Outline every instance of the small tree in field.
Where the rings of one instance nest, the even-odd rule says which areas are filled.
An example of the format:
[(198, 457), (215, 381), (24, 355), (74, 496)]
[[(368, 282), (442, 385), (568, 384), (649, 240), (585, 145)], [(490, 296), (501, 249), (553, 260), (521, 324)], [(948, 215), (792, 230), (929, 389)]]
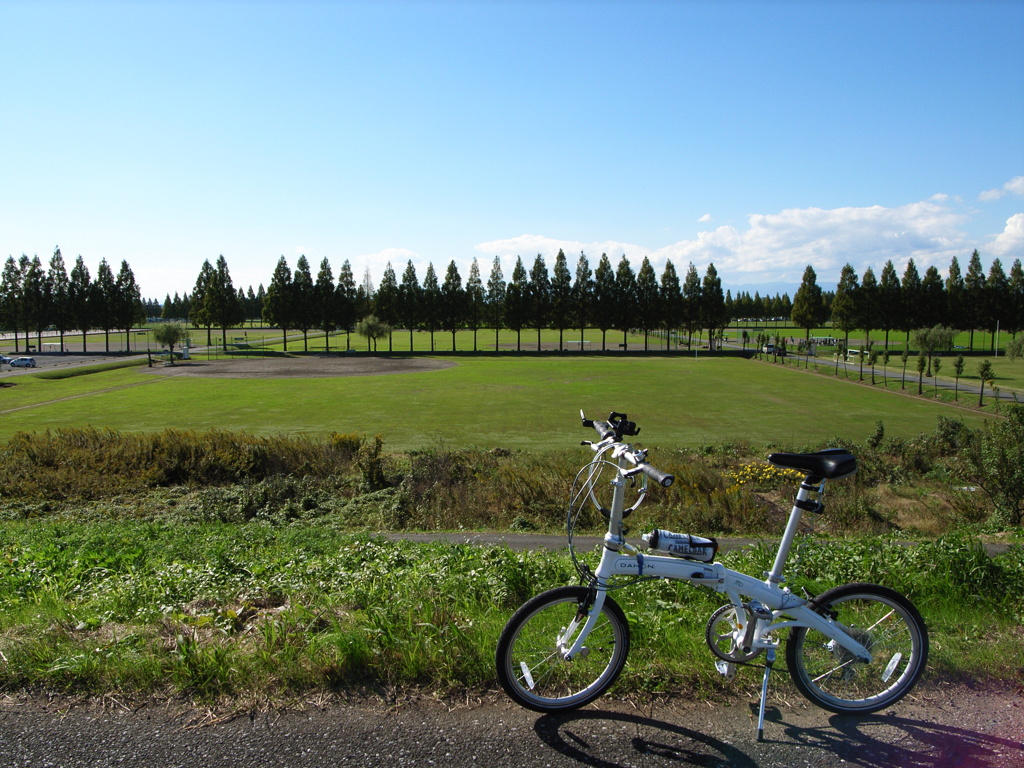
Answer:
[(958, 402), (958, 386), (959, 378), (962, 376), (965, 365), (965, 360), (963, 354), (957, 356), (954, 362), (955, 384), (955, 401)]
[(1007, 346), (1006, 354), (1011, 359), (1015, 359), (1020, 357), (1024, 357), (1024, 334), (1018, 334)]
[(935, 396), (938, 397), (938, 380), (939, 372), (942, 366), (942, 362), (941, 358), (936, 357), (933, 361), (933, 368), (935, 391)]
[(376, 316), (371, 314), (358, 322), (356, 326), (356, 333), (361, 336), (367, 339), (369, 349), (372, 342), (373, 351), (377, 351), (377, 340), (389, 336), (392, 330), (390, 326), (380, 321)]
[(981, 380), (980, 384), (979, 399), (978, 404), (980, 408), (983, 404), (983, 400), (984, 390), (987, 382), (990, 382), (993, 378), (993, 371), (991, 363), (987, 358), (978, 364), (978, 375)]
[(927, 363), (927, 359), (923, 354), (919, 354), (917, 360), (917, 370), (919, 375), (918, 390), (919, 395), (923, 394), (923, 379), (925, 370)]
[(167, 346), (170, 353), (172, 365), (174, 361), (174, 348), (185, 336), (185, 327), (179, 323), (171, 323), (164, 323), (153, 330), (154, 340), (162, 346)]

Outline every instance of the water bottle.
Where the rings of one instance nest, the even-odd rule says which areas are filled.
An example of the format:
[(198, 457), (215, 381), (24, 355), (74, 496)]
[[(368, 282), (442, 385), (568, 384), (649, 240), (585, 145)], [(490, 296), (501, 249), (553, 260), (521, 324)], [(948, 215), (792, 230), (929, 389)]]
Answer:
[(660, 554), (704, 562), (713, 562), (718, 549), (718, 544), (715, 538), (707, 538), (686, 534), (682, 534), (660, 529), (657, 529), (641, 537), (648, 543), (649, 551), (654, 554)]

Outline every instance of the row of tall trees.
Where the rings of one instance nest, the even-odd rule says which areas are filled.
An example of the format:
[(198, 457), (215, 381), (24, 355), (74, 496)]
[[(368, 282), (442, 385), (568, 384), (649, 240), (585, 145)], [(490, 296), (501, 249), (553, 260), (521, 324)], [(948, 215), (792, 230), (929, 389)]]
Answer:
[[(886, 348), (891, 332), (903, 332), (908, 343), (912, 332), (918, 329), (942, 326), (969, 331), (969, 349), (973, 352), (975, 331), (981, 329), (989, 331), (1002, 330), (1014, 336), (1024, 328), (1024, 272), (1020, 259), (1014, 260), (1008, 275), (999, 258), (993, 260), (986, 276), (979, 253), (975, 250), (969, 260), (966, 273), (962, 272), (958, 259), (953, 257), (945, 280), (934, 266), (928, 267), (922, 278), (912, 258), (900, 277), (891, 261), (885, 263), (878, 278), (869, 266), (861, 278), (849, 263), (843, 267), (836, 289), (829, 302), (818, 286), (813, 268), (807, 267), (793, 303), (792, 322), (808, 332), (830, 320), (833, 330), (847, 341), (851, 332), (862, 329), (868, 339), (873, 331), (883, 332)], [(993, 333), (993, 353), (996, 339)]]
[[(306, 349), (310, 329), (351, 332), (359, 321), (373, 314), (379, 328), (429, 331), (433, 350), (435, 333), (472, 329), (476, 349), (478, 331), (492, 328), (496, 344), (500, 329), (516, 331), (518, 349), (523, 347), (523, 333), (535, 332), (539, 350), (542, 330), (557, 329), (561, 348), (577, 329), (581, 345), (583, 328), (599, 328), (604, 349), (609, 331), (621, 332), (623, 348), (631, 331), (643, 333), (645, 350), (656, 331), (666, 348), (707, 334), (712, 347), (727, 324), (741, 318), (757, 322), (787, 318), (808, 332), (831, 322), (834, 334), (882, 332), (887, 347), (891, 331), (909, 335), (916, 329), (941, 325), (970, 331), (970, 349), (974, 349), (974, 330), (998, 328), (1015, 335), (1024, 327), (1024, 271), (1018, 258), (1007, 274), (998, 258), (985, 274), (978, 251), (973, 251), (964, 274), (954, 257), (945, 279), (933, 265), (921, 277), (912, 259), (900, 277), (889, 260), (877, 278), (870, 267), (861, 276), (847, 263), (834, 292), (822, 290), (810, 265), (794, 298), (723, 294), (721, 281), (712, 263), (702, 277), (691, 263), (682, 280), (669, 260), (659, 277), (646, 257), (636, 272), (624, 254), (615, 267), (604, 253), (594, 267), (582, 252), (572, 268), (561, 250), (550, 269), (540, 254), (529, 267), (518, 257), (508, 281), (496, 256), (485, 280), (475, 259), (464, 282), (453, 260), (442, 278), (429, 263), (421, 281), (410, 259), (400, 277), (389, 262), (376, 289), (367, 273), (358, 285), (347, 260), (336, 277), (326, 257), (314, 277), (306, 256), (300, 256), (293, 271), (282, 255), (266, 288), (235, 289), (224, 257), (203, 264), (192, 293), (165, 299), (160, 313), (166, 319), (185, 319), (207, 330), (207, 344), (215, 327), (227, 341), (227, 329), (257, 319), (303, 335)], [(80, 256), (69, 274), (58, 247), (46, 269), (38, 257), (9, 258), (0, 277), (0, 327), (28, 337), (51, 327), (62, 337), (70, 330), (86, 333), (98, 329), (108, 333), (156, 315), (156, 302), (143, 302), (127, 261), (116, 275), (103, 259), (94, 280)]]
[(38, 256), (7, 259), (0, 277), (0, 327), (15, 334), (15, 350), (19, 351), (22, 335), (28, 352), (30, 336), (35, 333), (37, 344), (41, 348), (43, 331), (52, 329), (58, 332), (62, 350), (65, 334), (73, 330), (81, 333), (84, 351), (88, 331), (103, 330), (107, 352), (110, 344), (109, 333), (114, 330), (129, 330), (147, 317), (147, 305), (143, 302), (133, 273), (127, 262), (123, 260), (116, 275), (105, 259), (101, 260), (94, 279), (80, 255), (69, 273), (58, 246), (45, 268)]
[[(707, 330), (712, 344), (729, 320), (726, 300), (715, 266), (710, 264), (702, 279), (691, 264), (682, 283), (670, 261), (659, 278), (646, 257), (636, 273), (624, 255), (615, 268), (605, 253), (592, 270), (588, 257), (581, 253), (572, 272), (565, 254), (560, 250), (550, 272), (543, 256), (538, 255), (529, 269), (519, 257), (508, 281), (496, 256), (485, 283), (478, 262), (474, 259), (465, 282), (454, 261), (448, 265), (442, 281), (431, 262), (421, 280), (413, 263), (408, 261), (400, 278), (390, 262), (375, 290), (368, 277), (357, 287), (347, 260), (335, 284), (329, 262), (324, 259), (314, 280), (306, 257), (300, 257), (293, 273), (283, 256), (277, 264), (262, 304), (262, 319), (286, 330), (302, 330), (306, 344), (309, 329), (350, 330), (360, 318), (373, 314), (379, 323), (413, 334), (416, 330), (429, 332), (432, 351), (436, 332), (455, 333), (462, 329), (473, 330), (474, 349), (478, 348), (478, 332), (487, 328), (495, 331), (495, 346), (501, 328), (517, 333), (517, 348), (522, 348), (524, 332), (536, 331), (537, 348), (541, 349), (541, 332), (547, 328), (559, 331), (559, 348), (565, 346), (567, 333), (592, 327), (600, 329), (604, 348), (609, 330), (623, 332), (622, 348), (626, 348), (629, 331), (639, 330), (644, 336), (644, 347), (649, 349), (651, 333), (662, 330), (666, 347), (680, 331), (688, 339)], [(388, 349), (392, 347), (392, 332), (388, 333)]]

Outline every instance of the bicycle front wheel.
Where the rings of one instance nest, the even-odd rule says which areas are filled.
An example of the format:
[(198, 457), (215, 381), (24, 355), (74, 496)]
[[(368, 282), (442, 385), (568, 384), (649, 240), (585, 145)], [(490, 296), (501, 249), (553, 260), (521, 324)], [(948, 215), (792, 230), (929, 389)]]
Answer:
[(850, 635), (867, 648), (873, 657), (870, 663), (862, 662), (832, 639), (813, 629), (804, 627), (793, 629), (787, 641), (786, 658), (790, 673), (797, 688), (809, 699), (820, 707), (839, 713), (871, 713), (892, 705), (911, 690), (924, 670), (928, 652), (928, 635), (923, 619), (909, 600), (889, 588), (871, 584), (850, 584), (828, 590), (814, 600), (823, 615), (834, 616)]
[(610, 597), (606, 596), (596, 623), (577, 656), (571, 660), (565, 660), (563, 652), (572, 646), (587, 620), (589, 588), (568, 586), (552, 589), (529, 600), (510, 618), (499, 639), (496, 655), (497, 676), (506, 693), (519, 704), (535, 711), (550, 712), (574, 709), (589, 703), (604, 693), (623, 670), (629, 648), (629, 629), (624, 613)]

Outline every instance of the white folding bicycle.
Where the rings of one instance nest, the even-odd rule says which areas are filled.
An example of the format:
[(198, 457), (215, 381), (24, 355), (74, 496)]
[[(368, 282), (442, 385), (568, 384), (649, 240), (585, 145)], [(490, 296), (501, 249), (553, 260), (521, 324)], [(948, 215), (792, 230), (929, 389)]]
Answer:
[[(720, 673), (731, 679), (737, 669), (764, 653), (765, 659), (757, 731), (759, 741), (763, 736), (765, 701), (781, 630), (789, 630), (785, 648), (787, 667), (798, 690), (816, 705), (838, 713), (871, 713), (891, 705), (911, 691), (925, 668), (928, 650), (927, 629), (918, 611), (906, 597), (886, 587), (862, 582), (832, 588), (815, 597), (799, 597), (784, 585), (783, 570), (804, 511), (822, 512), (825, 481), (848, 477), (856, 472), (856, 457), (841, 448), (809, 453), (774, 453), (767, 458), (772, 464), (805, 473), (771, 569), (761, 580), (713, 562), (718, 547), (715, 539), (658, 531), (645, 535), (649, 548), (642, 552), (625, 541), (622, 520), (644, 500), (648, 478), (667, 488), (675, 479), (647, 463), (645, 450), (636, 449), (622, 439), (640, 431), (624, 414), (612, 413), (607, 421), (589, 421), (581, 411), (584, 426), (594, 428), (601, 439), (582, 443), (594, 449), (593, 459), (580, 470), (573, 483), (567, 519), (568, 544), (583, 585), (558, 587), (533, 597), (517, 610), (502, 631), (496, 650), (497, 675), (503, 688), (518, 704), (537, 711), (553, 712), (578, 708), (601, 696), (622, 672), (630, 646), (629, 626), (622, 610), (608, 592), (647, 579), (672, 579), (722, 592), (729, 600), (709, 617), (705, 635)], [(593, 503), (609, 521), (600, 562), (595, 572), (576, 556), (572, 537), (582, 511)], [(634, 503), (625, 508), (627, 484), (637, 493)], [(603, 504), (610, 483), (611, 504)]]

